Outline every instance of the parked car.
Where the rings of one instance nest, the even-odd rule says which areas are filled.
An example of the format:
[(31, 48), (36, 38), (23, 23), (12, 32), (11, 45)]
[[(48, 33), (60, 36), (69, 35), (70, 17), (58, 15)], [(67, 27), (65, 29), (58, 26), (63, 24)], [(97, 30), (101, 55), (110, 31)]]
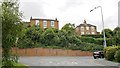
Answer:
[(94, 59), (99, 58), (104, 58), (104, 54), (103, 51), (95, 51), (97, 52), (93, 52), (93, 55)]

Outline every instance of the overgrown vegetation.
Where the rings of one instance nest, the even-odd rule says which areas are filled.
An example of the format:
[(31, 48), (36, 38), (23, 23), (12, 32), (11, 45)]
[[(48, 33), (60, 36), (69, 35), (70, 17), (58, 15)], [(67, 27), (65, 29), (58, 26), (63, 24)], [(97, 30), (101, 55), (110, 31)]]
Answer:
[[(19, 38), (18, 43), (19, 48), (28, 48), (43, 47), (54, 48), (67, 49), (78, 50), (91, 51), (102, 50), (103, 48), (103, 46), (98, 44), (95, 44), (93, 40), (93, 43), (91, 39), (93, 38), (87, 39), (85, 40), (85, 41), (83, 40), (82, 39), (80, 36), (76, 35), (75, 31), (75, 27), (74, 24), (67, 23), (69, 24), (64, 25), (62, 29), (60, 30), (54, 28), (44, 29), (43, 29), (39, 27), (34, 27), (36, 26), (30, 27), (25, 29), (25, 33), (23, 37)], [(87, 40), (88, 42), (86, 44), (86, 41)], [(90, 43), (89, 40), (91, 41)]]
[[(35, 26), (27, 28), (24, 30), (24, 34), (23, 37), (19, 38), (18, 43), (18, 47), (21, 48), (31, 48), (42, 47), (53, 48), (68, 49), (76, 50), (91, 51), (103, 50), (103, 45), (104, 39), (100, 37), (102, 36), (100, 35), (99, 35), (92, 37), (92, 34), (90, 37), (86, 36), (87, 37), (83, 36), (80, 36), (76, 35), (75, 31), (75, 27), (74, 24), (67, 23), (69, 24), (64, 25), (61, 30), (60, 30), (53, 28), (49, 28), (43, 29), (39, 27), (35, 27)], [(116, 38), (119, 39), (118, 36), (116, 37), (117, 36), (113, 34), (116, 34), (116, 27), (112, 34), (111, 35), (111, 31), (109, 29), (105, 29), (107, 37), (106, 39), (107, 43), (107, 46), (113, 46), (111, 45), (120, 44), (117, 42), (118, 40), (113, 40), (116, 39)]]

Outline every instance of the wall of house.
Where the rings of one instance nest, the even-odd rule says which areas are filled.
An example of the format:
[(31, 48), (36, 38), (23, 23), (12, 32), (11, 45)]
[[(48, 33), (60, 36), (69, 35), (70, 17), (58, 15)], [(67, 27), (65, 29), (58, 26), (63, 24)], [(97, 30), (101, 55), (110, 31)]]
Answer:
[(81, 27), (76, 27), (76, 29), (75, 29), (77, 34), (80, 35), (81, 35), (81, 32), (84, 32), (84, 35), (86, 35), (86, 32), (89, 31), (90, 33), (91, 36), (93, 31), (95, 34), (96, 35), (97, 34), (97, 30), (95, 26), (94, 29), (95, 27), (94, 31), (92, 30), (90, 26), (88, 31), (86, 28), (86, 26), (84, 26), (84, 31), (81, 31)]
[[(59, 22), (55, 20), (54, 23), (54, 28), (59, 29)], [(30, 24), (28, 25), (33, 26), (34, 26), (36, 22), (36, 20), (32, 19), (30, 20)], [(46, 20), (47, 22), (47, 28), (51, 28), (51, 21), (50, 20)], [(40, 27), (43, 28), (43, 20), (39, 20)]]

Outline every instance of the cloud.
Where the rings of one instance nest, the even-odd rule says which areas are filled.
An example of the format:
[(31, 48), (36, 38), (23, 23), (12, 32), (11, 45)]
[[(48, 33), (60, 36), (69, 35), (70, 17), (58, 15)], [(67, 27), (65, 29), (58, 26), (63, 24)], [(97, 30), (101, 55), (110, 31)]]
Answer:
[(84, 0), (81, 1), (77, 0), (66, 0), (64, 4), (64, 5), (61, 6), (60, 9), (62, 12), (63, 10), (66, 11), (68, 9), (76, 7), (82, 5), (84, 5)]
[(29, 19), (31, 16), (36, 17), (45, 17), (46, 16), (43, 9), (43, 5), (41, 1), (37, 2), (31, 2), (32, 0), (29, 2), (20, 2), (20, 9), (23, 13), (23, 14), (25, 17), (25, 19)]
[(90, 13), (89, 11), (95, 7), (101, 5), (103, 9), (103, 12), (105, 24), (106, 29), (108, 27), (112, 29), (117, 26), (118, 22), (117, 24), (118, 19), (117, 21), (118, 13), (117, 15), (118, 11), (117, 9), (118, 1), (120, 0), (23, 0), (20, 2), (22, 2), (20, 6), (20, 8), (24, 13), (24, 17), (25, 15), (26, 19), (29, 19), (31, 15), (32, 16), (41, 18), (45, 17), (43, 18), (53, 18), (53, 20), (56, 16), (60, 22), (59, 23), (60, 26), (58, 27), (62, 27), (65, 24), (70, 22), (71, 23), (75, 23), (77, 25), (81, 24), (81, 22), (82, 24), (85, 18), (88, 22), (90, 24), (96, 25), (98, 27), (98, 31), (101, 31), (102, 30), (102, 26), (101, 15), (100, 8), (99, 8), (94, 11)]

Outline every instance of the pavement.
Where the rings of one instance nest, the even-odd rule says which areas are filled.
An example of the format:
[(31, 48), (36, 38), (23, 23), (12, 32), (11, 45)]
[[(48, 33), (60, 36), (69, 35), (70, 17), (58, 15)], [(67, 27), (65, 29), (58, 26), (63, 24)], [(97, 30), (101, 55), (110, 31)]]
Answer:
[(118, 63), (113, 62), (105, 60), (106, 59), (93, 59), (93, 57), (91, 56), (82, 56), (84, 57), (76, 56), (42, 56), (44, 57), (40, 56), (35, 56), (37, 57), (20, 57), (19, 62), (22, 63), (26, 64), (28, 66), (118, 66)]

